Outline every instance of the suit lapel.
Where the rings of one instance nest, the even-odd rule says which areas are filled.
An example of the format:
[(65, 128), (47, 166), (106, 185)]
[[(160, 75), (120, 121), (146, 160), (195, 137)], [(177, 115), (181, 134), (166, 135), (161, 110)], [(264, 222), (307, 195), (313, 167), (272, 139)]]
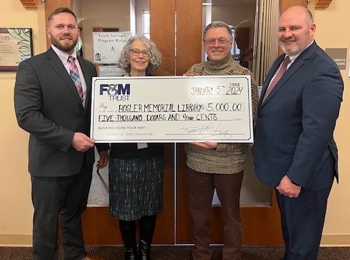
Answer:
[[(311, 56), (315, 49), (316, 44), (315, 42), (312, 44), (298, 56), (296, 60), (294, 61), (283, 75), (276, 85), (270, 93), (264, 102), (265, 103), (261, 103), (263, 98), (260, 98), (259, 102), (259, 106), (263, 107), (263, 106), (269, 102), (278, 91), (288, 80), (295, 73), (302, 67), (306, 60), (310, 59)], [(265, 94), (267, 87), (276, 71), (279, 68), (280, 64), (284, 58), (285, 55), (283, 53), (278, 59), (271, 69), (265, 82), (262, 90), (261, 97)]]
[(302, 66), (303, 62), (294, 61), (280, 79), (267, 97), (263, 104), (261, 105), (263, 105), (269, 102), (270, 99), (277, 93), (280, 88), (282, 88), (285, 82)]
[(69, 89), (76, 98), (77, 102), (81, 103), (82, 104), (77, 90), (75, 85), (67, 71), (62, 62), (52, 48), (51, 48), (46, 52), (46, 56), (49, 64), (56, 73), (61, 77), (64, 82), (66, 87), (69, 88)]
[(264, 82), (261, 92), (261, 96), (259, 100), (259, 107), (264, 105), (267, 101), (271, 95), (272, 91), (269, 96), (262, 105), (262, 101), (267, 89), (270, 82), (277, 71), (280, 65), (283, 60), (285, 55), (281, 55), (273, 64), (266, 77), (266, 79)]

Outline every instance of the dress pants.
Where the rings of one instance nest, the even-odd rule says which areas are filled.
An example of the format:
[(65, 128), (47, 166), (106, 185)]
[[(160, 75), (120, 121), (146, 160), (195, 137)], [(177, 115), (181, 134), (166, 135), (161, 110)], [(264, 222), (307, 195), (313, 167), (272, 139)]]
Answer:
[(58, 222), (59, 220), (61, 228), (65, 260), (75, 260), (84, 258), (86, 254), (84, 247), (81, 219), (81, 215), (86, 208), (87, 201), (92, 177), (92, 172), (87, 170), (86, 164), (77, 175), (62, 177), (40, 177), (32, 176), (32, 202), (34, 207), (33, 228), (33, 250), (34, 260), (58, 260), (57, 246)]
[(327, 201), (331, 188), (331, 187), (315, 191), (302, 190), (297, 198), (291, 198), (280, 194), (276, 191), (277, 200), (281, 215), (282, 232), (285, 245), (285, 253), (283, 259), (286, 260), (317, 260), (322, 233), (324, 224), (327, 205)]
[(233, 174), (219, 174), (203, 173), (195, 171), (187, 167), (187, 184), (189, 208), (192, 217), (193, 227), (193, 241), (195, 245), (192, 254), (194, 260), (210, 260), (212, 256), (212, 250), (210, 247), (210, 211), (215, 187), (221, 206), (221, 211), (224, 224), (224, 243), (222, 255), (222, 260), (236, 260), (241, 259), (242, 238), (241, 229), (240, 206), (240, 193), (243, 177), (243, 171)]

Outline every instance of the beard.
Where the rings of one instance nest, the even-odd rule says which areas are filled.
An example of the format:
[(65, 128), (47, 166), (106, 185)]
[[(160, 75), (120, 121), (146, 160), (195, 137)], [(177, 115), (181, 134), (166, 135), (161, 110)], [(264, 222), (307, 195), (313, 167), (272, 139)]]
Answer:
[(66, 52), (70, 52), (75, 49), (74, 48), (78, 41), (78, 38), (72, 40), (74, 41), (70, 44), (70, 43), (63, 44), (57, 39), (52, 36), (50, 38), (52, 44), (57, 48), (62, 51)]
[(305, 50), (311, 42), (311, 41), (309, 42), (305, 40), (302, 40), (298, 39), (292, 42), (288, 41), (284, 41), (280, 40), (279, 45), (283, 52), (289, 56), (297, 55)]

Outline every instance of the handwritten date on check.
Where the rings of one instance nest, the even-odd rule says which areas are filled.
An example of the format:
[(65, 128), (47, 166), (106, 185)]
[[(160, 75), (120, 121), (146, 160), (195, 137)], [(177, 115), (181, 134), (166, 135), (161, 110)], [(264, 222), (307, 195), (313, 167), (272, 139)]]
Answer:
[(91, 128), (91, 137), (98, 142), (124, 142), (138, 142), (175, 142), (212, 141), (224, 143), (253, 143), (253, 126), (251, 96), (251, 81), (250, 76), (178, 76), (175, 77), (93, 77)]

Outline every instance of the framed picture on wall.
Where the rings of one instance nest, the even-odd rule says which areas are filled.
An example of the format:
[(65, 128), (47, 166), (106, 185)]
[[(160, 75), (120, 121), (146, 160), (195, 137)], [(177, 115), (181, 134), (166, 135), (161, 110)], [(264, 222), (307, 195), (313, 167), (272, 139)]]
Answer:
[(16, 71), (18, 66), (20, 62), (33, 56), (32, 28), (0, 28), (0, 71)]

